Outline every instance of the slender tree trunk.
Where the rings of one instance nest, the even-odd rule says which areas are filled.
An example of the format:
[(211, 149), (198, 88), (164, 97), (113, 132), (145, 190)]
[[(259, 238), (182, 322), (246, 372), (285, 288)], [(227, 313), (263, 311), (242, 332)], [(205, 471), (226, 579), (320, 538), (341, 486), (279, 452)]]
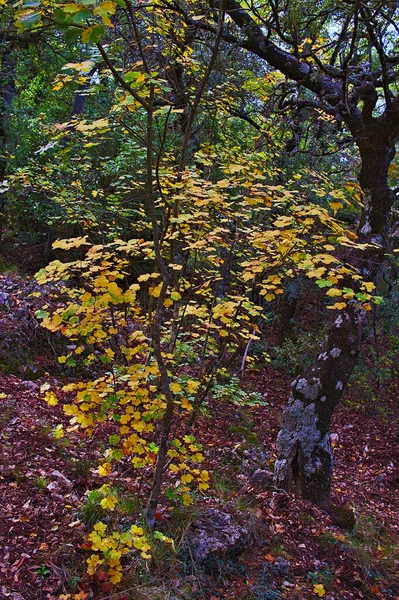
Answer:
[(9, 113), (15, 93), (15, 59), (11, 48), (5, 47), (1, 53), (0, 58), (0, 182), (5, 178), (7, 166), (7, 160), (6, 156), (8, 139), (7, 123), (9, 118)]
[[(293, 381), (288, 404), (283, 413), (283, 425), (277, 440), (278, 457), (275, 466), (275, 480), (276, 486), (299, 495), (316, 503), (322, 504), (327, 502), (330, 494), (333, 468), (333, 459), (329, 436), (329, 428), (334, 411), (342, 396), (359, 352), (363, 327), (366, 320), (366, 315), (359, 302), (350, 301), (345, 309), (338, 313), (331, 327), (323, 350), (312, 367)], [(394, 143), (383, 143), (372, 135), (363, 135), (359, 148), (362, 160), (362, 166), (359, 178), (364, 194), (364, 207), (359, 227), (359, 242), (373, 243), (374, 247), (356, 251), (348, 259), (362, 274), (365, 280), (374, 281), (384, 259), (387, 220), (395, 195), (389, 187), (387, 181), (388, 167), (394, 156)]]

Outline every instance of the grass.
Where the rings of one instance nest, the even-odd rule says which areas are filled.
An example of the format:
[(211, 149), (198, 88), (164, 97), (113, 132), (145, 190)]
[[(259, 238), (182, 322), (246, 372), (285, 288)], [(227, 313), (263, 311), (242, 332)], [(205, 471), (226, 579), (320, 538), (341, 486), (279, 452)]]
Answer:
[(37, 476), (39, 477), (36, 477), (33, 483), (34, 487), (35, 487), (40, 490), (48, 489), (47, 488), (49, 482), (47, 479), (41, 476)]

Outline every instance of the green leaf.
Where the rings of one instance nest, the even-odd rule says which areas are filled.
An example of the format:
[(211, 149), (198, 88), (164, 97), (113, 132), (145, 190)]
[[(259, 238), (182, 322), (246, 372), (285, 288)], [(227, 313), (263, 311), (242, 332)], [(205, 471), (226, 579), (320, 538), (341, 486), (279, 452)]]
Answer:
[(104, 25), (98, 24), (88, 28), (82, 32), (81, 38), (83, 43), (95, 43), (99, 42), (101, 38), (105, 35), (105, 29)]
[(41, 13), (36, 11), (30, 11), (19, 16), (18, 17), (16, 23), (19, 30), (22, 31), (33, 28), (40, 23), (41, 17)]
[(178, 497), (173, 489), (174, 488), (169, 487), (165, 492), (165, 496), (170, 500), (177, 500)]
[(119, 444), (120, 440), (120, 436), (116, 435), (117, 434), (113, 434), (109, 436), (109, 442), (111, 445), (115, 445)]
[(23, 7), (26, 8), (37, 8), (41, 4), (40, 0), (24, 0), (23, 3)]
[(133, 71), (135, 72), (129, 71), (131, 72), (127, 72), (124, 76), (125, 81), (128, 83), (132, 82), (133, 81), (138, 78), (141, 74), (141, 72), (139, 71)]
[(49, 317), (49, 313), (43, 310), (39, 310), (35, 312), (35, 316), (38, 318), (43, 319), (45, 319)]
[(74, 14), (71, 19), (72, 22), (77, 24), (87, 20), (91, 17), (91, 13), (88, 9), (84, 9)]
[(68, 41), (75, 42), (79, 40), (81, 35), (81, 29), (70, 27), (72, 28), (68, 28), (65, 34), (65, 38), (67, 42)]
[(320, 288), (331, 287), (331, 282), (327, 280), (319, 279), (320, 280), (316, 280), (316, 285)]
[(72, 14), (80, 11), (82, 7), (81, 6), (80, 4), (75, 4), (70, 3), (66, 4), (63, 4), (62, 7), (62, 11), (65, 13), (70, 13)]

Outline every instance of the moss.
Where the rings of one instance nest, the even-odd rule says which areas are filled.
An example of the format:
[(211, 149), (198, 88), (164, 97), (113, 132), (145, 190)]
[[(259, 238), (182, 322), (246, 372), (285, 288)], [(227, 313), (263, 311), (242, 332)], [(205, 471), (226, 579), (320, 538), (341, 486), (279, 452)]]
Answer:
[(330, 517), (333, 524), (344, 529), (351, 531), (354, 529), (356, 522), (355, 516), (353, 510), (348, 507), (340, 506), (336, 506), (330, 503), (323, 507), (327, 513)]
[(0, 371), (6, 375), (19, 375), (20, 373), (20, 366), (18, 361), (13, 359), (8, 360), (10, 361), (4, 362), (4, 360), (0, 362)]

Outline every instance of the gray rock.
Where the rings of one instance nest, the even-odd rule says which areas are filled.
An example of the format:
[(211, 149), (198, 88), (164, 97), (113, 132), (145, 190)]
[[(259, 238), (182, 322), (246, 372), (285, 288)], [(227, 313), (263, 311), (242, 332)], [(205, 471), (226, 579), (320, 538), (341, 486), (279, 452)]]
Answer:
[(268, 463), (270, 456), (266, 451), (266, 450), (259, 446), (251, 446), (244, 450), (242, 454), (242, 465), (241, 469), (243, 474), (248, 477), (250, 477), (258, 470), (262, 470), (267, 471)]
[(188, 533), (187, 540), (193, 559), (198, 562), (202, 562), (209, 558), (218, 558), (233, 557), (239, 555), (248, 545), (251, 540), (251, 534), (249, 526), (244, 522), (239, 521), (236, 517), (229, 513), (216, 509), (208, 509), (198, 518), (192, 526), (192, 531)]
[(249, 483), (252, 487), (256, 487), (261, 489), (265, 489), (273, 487), (273, 473), (267, 470), (257, 469), (251, 476), (249, 479)]
[(56, 478), (57, 479), (59, 484), (63, 484), (65, 486), (69, 488), (72, 487), (72, 481), (70, 480), (58, 470), (54, 470), (51, 472), (51, 476)]
[(292, 572), (292, 567), (290, 562), (282, 557), (281, 558), (280, 556), (276, 558), (274, 562), (274, 566), (278, 573), (285, 577), (289, 576)]

